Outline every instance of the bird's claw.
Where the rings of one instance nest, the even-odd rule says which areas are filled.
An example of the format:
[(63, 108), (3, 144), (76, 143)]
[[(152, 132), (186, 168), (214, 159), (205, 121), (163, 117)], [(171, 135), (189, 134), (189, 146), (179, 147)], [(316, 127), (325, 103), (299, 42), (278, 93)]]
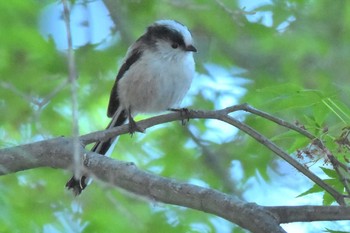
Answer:
[(85, 176), (83, 176), (79, 179), (78, 179), (73, 176), (65, 185), (69, 191), (71, 188), (75, 196), (77, 196), (85, 189), (87, 185), (86, 180), (87, 177)]
[(132, 135), (136, 132), (144, 133), (145, 130), (141, 127), (137, 125), (137, 123), (132, 119), (134, 118), (130, 118), (129, 121), (129, 133)]
[(187, 121), (188, 123), (190, 119), (189, 116), (189, 109), (187, 108), (178, 108), (180, 109), (174, 108), (170, 108), (167, 110), (175, 112), (179, 112), (181, 116), (182, 120), (181, 118), (181, 123), (183, 126), (187, 124)]

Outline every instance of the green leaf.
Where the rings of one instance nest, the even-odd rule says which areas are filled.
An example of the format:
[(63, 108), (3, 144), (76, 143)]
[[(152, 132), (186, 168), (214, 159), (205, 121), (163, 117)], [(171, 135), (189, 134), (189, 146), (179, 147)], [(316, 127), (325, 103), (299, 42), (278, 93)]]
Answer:
[(332, 178), (339, 178), (337, 172), (335, 170), (323, 167), (320, 167), (326, 175), (327, 175)]
[(324, 190), (319, 186), (315, 184), (316, 185), (314, 185), (309, 189), (306, 191), (302, 193), (297, 196), (298, 197), (306, 196), (306, 195), (315, 193), (324, 192)]
[(349, 231), (344, 231), (332, 230), (328, 228), (327, 229), (326, 227), (324, 232), (335, 233), (349, 233)]

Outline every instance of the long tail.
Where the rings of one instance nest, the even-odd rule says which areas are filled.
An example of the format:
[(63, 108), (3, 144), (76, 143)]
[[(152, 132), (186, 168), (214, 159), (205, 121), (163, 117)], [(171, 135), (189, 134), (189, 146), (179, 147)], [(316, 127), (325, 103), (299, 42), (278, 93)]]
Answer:
[[(71, 179), (66, 183), (66, 187), (72, 190), (75, 195), (79, 195), (85, 188), (87, 185), (87, 175), (83, 175), (83, 176), (77, 178), (73, 175)], [(105, 141), (100, 141), (95, 143), (91, 150), (93, 152), (100, 153), (98, 154), (105, 155), (110, 148), (114, 141), (115, 141), (116, 137), (109, 139)], [(106, 128), (107, 129), (119, 126), (124, 124), (127, 118), (124, 110), (122, 110), (118, 109), (113, 116), (112, 119)]]

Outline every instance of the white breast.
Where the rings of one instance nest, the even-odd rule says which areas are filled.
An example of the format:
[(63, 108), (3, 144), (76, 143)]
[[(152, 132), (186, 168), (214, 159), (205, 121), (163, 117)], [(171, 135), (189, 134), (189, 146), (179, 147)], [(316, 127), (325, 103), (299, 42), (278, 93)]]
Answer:
[(154, 113), (164, 111), (170, 108), (178, 107), (190, 87), (194, 73), (194, 61), (192, 53), (188, 52), (175, 52), (170, 50), (166, 53), (161, 54), (153, 52), (143, 53), (139, 61), (132, 65), (130, 68), (118, 82), (118, 94), (120, 101), (122, 107), (127, 110), (131, 109), (131, 114), (142, 113)]

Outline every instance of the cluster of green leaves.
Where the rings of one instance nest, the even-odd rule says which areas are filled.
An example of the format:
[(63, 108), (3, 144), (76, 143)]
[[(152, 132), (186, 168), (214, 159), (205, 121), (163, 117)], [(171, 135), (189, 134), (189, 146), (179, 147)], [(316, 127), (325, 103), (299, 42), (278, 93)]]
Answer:
[[(338, 146), (335, 142), (350, 121), (349, 98), (349, 59), (350, 5), (343, 1), (332, 2), (304, 0), (274, 1), (270, 4), (258, 7), (253, 11), (272, 13), (272, 26), (263, 25), (261, 18), (254, 22), (248, 21), (254, 12), (244, 12), (236, 1), (201, 1), (195, 0), (185, 1), (155, 0), (149, 1), (103, 0), (117, 27), (111, 28), (110, 36), (120, 36), (120, 40), (105, 49), (96, 49), (101, 43), (89, 43), (75, 49), (79, 88), (80, 133), (86, 133), (104, 128), (108, 121), (105, 115), (109, 94), (116, 72), (129, 44), (143, 33), (144, 27), (159, 18), (172, 18), (186, 24), (193, 32), (199, 52), (196, 56), (197, 71), (210, 79), (204, 64), (212, 63), (229, 70), (233, 67), (240, 67), (246, 70), (243, 76), (252, 81), (244, 87), (248, 90), (241, 100), (290, 122), (296, 122), (323, 139), (340, 161), (346, 164), (347, 151), (337, 152)], [(150, 232), (213, 232), (224, 226), (232, 232), (243, 232), (233, 226), (205, 213), (146, 201), (97, 181), (93, 182), (79, 199), (74, 200), (71, 193), (64, 191), (64, 185), (71, 173), (43, 168), (0, 177), (0, 232), (11, 232), (15, 229), (33, 232)], [(0, 1), (0, 26), (2, 30), (0, 52), (0, 145), (4, 147), (61, 135), (71, 135), (71, 101), (69, 91), (66, 51), (57, 50), (54, 40), (43, 37), (40, 33), (39, 23), (41, 15), (48, 5), (61, 5), (59, 1), (14, 1)], [(250, 192), (247, 182), (259, 174), (266, 180), (273, 179), (268, 172), (277, 156), (247, 136), (232, 129), (232, 133), (219, 139), (221, 127), (208, 127), (208, 122), (203, 120), (191, 120), (186, 129), (177, 122), (149, 129), (145, 135), (121, 136), (112, 156), (121, 160), (135, 162), (140, 168), (168, 177), (213, 188), (242, 197), (242, 192)], [(241, 115), (244, 121), (291, 153), (308, 145), (307, 139), (255, 116)], [(219, 88), (202, 89), (197, 86), (190, 100), (193, 108), (213, 110), (216, 101), (223, 96)], [(338, 177), (329, 166), (324, 171), (340, 189)], [(233, 162), (238, 162), (241, 168), (239, 177), (234, 177)], [(72, 1), (70, 6), (88, 5), (90, 1)], [(324, 204), (329, 204), (332, 200), (325, 198)], [(219, 83), (221, 77), (211, 77)], [(238, 99), (232, 91), (230, 98)], [(62, 21), (63, 17), (55, 20)]]

